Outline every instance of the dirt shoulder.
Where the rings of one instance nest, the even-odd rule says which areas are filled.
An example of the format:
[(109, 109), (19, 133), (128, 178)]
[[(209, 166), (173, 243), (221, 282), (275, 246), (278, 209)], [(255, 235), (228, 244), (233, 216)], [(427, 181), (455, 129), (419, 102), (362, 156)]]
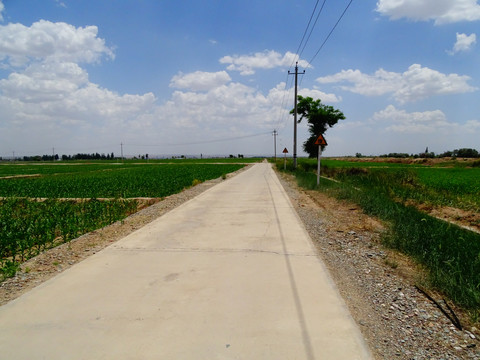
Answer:
[(381, 232), (385, 230), (380, 222), (364, 214), (357, 206), (336, 200), (316, 191), (306, 191), (299, 189), (293, 176), (278, 173), (278, 176), (318, 250), (352, 315), (359, 326), (376, 359), (480, 359), (480, 345), (477, 328), (468, 327), (463, 331), (458, 331), (433, 303), (417, 290), (415, 283), (421, 280), (421, 270), (405, 257), (383, 247), (380, 242)]

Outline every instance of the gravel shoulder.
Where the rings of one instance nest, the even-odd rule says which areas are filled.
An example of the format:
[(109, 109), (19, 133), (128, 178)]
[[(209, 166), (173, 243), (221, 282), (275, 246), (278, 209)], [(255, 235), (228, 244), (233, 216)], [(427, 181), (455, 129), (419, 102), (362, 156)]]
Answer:
[[(414, 285), (420, 281), (421, 269), (400, 255), (383, 248), (380, 242), (381, 233), (384, 229), (380, 222), (363, 214), (356, 206), (335, 200), (317, 192), (300, 190), (292, 176), (278, 173), (279, 178), (299, 216), (310, 235), (352, 315), (359, 326), (376, 359), (480, 359), (479, 330), (469, 327), (463, 331), (457, 330), (432, 302), (419, 292)], [(220, 178), (208, 181), (166, 198), (121, 221), (84, 235), (79, 238), (43, 253), (23, 264), (18, 274), (0, 284), (0, 305), (7, 303), (36, 286), (152, 221), (167, 212), (200, 194), (224, 180)]]
[[(376, 359), (480, 359), (480, 350), (479, 333), (476, 328), (467, 326), (463, 331), (457, 330), (450, 320), (445, 317), (437, 307), (416, 288), (414, 284), (422, 282), (422, 270), (407, 258), (383, 247), (380, 241), (381, 234), (384, 229), (380, 222), (364, 214), (357, 206), (336, 200), (316, 191), (307, 191), (299, 189), (293, 176), (277, 172), (280, 180), (318, 250), (352, 315), (359, 326)], [(455, 309), (457, 315), (462, 319), (460, 310)], [(443, 299), (437, 294), (433, 294), (436, 299)], [(467, 323), (464, 315), (463, 324)]]

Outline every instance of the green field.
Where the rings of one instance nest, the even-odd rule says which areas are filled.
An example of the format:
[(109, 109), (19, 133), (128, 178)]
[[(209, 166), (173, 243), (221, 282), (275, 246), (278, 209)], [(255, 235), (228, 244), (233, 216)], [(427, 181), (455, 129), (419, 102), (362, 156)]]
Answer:
[[(151, 162), (147, 163), (109, 163), (105, 162), (66, 164), (18, 164), (0, 165), (0, 279), (14, 275), (20, 263), (44, 250), (70, 240), (84, 233), (104, 226), (124, 218), (137, 210), (137, 200), (131, 198), (141, 197), (162, 198), (207, 180), (217, 178), (240, 169), (245, 165), (232, 163), (229, 158), (227, 163), (223, 164), (196, 161), (190, 162), (179, 160), (172, 163)], [(26, 177), (22, 175), (37, 175), (32, 177)]]
[[(320, 186), (316, 186), (316, 160), (308, 159), (299, 159), (297, 171), (293, 171), (290, 163), (288, 169), (294, 173), (300, 186), (324, 192), (334, 197), (356, 203), (368, 214), (381, 219), (386, 225), (388, 230), (383, 234), (383, 240), (385, 245), (407, 254), (425, 267), (429, 274), (428, 286), (442, 292), (459, 305), (472, 310), (476, 317), (480, 317), (480, 234), (430, 216), (418, 208), (429, 204), (436, 207), (451, 207), (463, 209), (474, 214), (480, 212), (480, 169), (476, 167), (455, 166), (446, 168), (443, 163), (436, 166), (428, 166), (420, 164), (406, 164), (383, 162), (353, 162), (323, 159), (321, 174), (329, 178), (321, 178)], [(278, 161), (277, 167), (283, 170), (283, 162)]]
[(55, 169), (46, 169), (42, 175), (37, 177), (0, 178), (0, 197), (8, 197), (15, 196), (19, 197), (64, 198), (120, 198), (143, 197), (163, 197), (180, 191), (184, 188), (191, 186), (194, 180), (202, 182), (209, 179), (216, 178), (239, 169), (244, 165), (236, 164), (186, 164), (117, 165), (96, 165), (92, 167), (84, 165), (78, 167), (72, 166), (67, 166), (76, 172), (71, 171), (65, 172), (64, 166), (58, 165), (60, 172), (51, 172)]
[[(445, 163), (440, 163), (435, 166), (431, 166), (419, 164), (410, 164), (379, 162), (352, 162), (326, 159), (322, 161), (325, 173), (335, 173), (335, 177), (343, 178), (349, 182), (359, 185), (367, 179), (370, 180), (376, 176), (381, 183), (385, 175), (402, 181), (388, 181), (389, 190), (404, 201), (411, 200), (424, 204), (429, 204), (435, 206), (448, 206), (475, 212), (480, 212), (480, 168), (459, 166), (445, 167)], [(347, 169), (365, 169), (368, 176), (344, 176), (353, 172)], [(301, 164), (309, 170), (316, 166), (316, 160), (302, 159)]]

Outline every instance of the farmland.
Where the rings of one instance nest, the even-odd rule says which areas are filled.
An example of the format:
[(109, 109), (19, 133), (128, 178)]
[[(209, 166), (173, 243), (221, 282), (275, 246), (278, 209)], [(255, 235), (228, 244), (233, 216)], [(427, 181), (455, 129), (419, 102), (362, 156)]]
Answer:
[[(427, 286), (440, 291), (461, 306), (480, 314), (480, 234), (456, 225), (452, 222), (480, 229), (480, 168), (454, 162), (427, 165), (423, 163), (400, 163), (355, 161), (322, 159), (322, 175), (327, 176), (321, 179), (320, 186), (316, 186), (316, 160), (300, 159), (298, 168), (294, 173), (300, 186), (324, 192), (331, 196), (358, 204), (366, 214), (377, 217), (385, 223), (387, 229), (383, 235), (383, 241), (385, 245), (404, 253), (426, 268), (429, 276)], [(452, 217), (442, 216), (453, 211), (456, 215)], [(278, 163), (278, 167), (283, 170), (283, 164)], [(438, 217), (446, 218), (447, 221), (438, 219)]]
[[(390, 186), (390, 190), (404, 201), (413, 201), (419, 204), (443, 207), (449, 206), (478, 213), (480, 209), (480, 168), (476, 167), (466, 168), (464, 163), (448, 163), (450, 167), (445, 167), (445, 163), (439, 163), (433, 166), (416, 163), (409, 164), (401, 163), (373, 162), (353, 162), (328, 159), (322, 162), (327, 173), (331, 170), (341, 176), (338, 169), (344, 169), (343, 174), (348, 173), (348, 169), (363, 169), (373, 176), (381, 177), (387, 174), (392, 177), (397, 177), (403, 179), (403, 184), (396, 186)], [(363, 177), (348, 177), (349, 181), (358, 185), (362, 182)]]
[(139, 204), (137, 198), (160, 198), (179, 192), (183, 189), (210, 179), (217, 178), (241, 168), (245, 165), (229, 163), (225, 164), (190, 162), (136, 164), (132, 162), (121, 163), (95, 163), (61, 164), (13, 164), (0, 166), (0, 279), (13, 275), (21, 262), (45, 250), (70, 240), (84, 233), (120, 220), (137, 211)]

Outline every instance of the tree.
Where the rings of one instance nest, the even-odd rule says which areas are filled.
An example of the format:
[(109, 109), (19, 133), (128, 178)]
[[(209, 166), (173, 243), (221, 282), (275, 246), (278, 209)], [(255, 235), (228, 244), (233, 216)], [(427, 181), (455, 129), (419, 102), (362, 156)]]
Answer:
[[(326, 131), (328, 127), (332, 127), (340, 120), (344, 120), (345, 118), (344, 114), (339, 110), (327, 105), (321, 103), (321, 99), (314, 100), (310, 97), (303, 97), (299, 95), (298, 97), (297, 110), (297, 114), (300, 115), (299, 124), (303, 118), (306, 118), (308, 122), (309, 131), (311, 135), (303, 144), (304, 151), (309, 154), (309, 157), (315, 158), (318, 153), (318, 146), (314, 144), (319, 135), (323, 135)], [(322, 144), (322, 151), (325, 146)], [(290, 112), (293, 113), (294, 109)]]

